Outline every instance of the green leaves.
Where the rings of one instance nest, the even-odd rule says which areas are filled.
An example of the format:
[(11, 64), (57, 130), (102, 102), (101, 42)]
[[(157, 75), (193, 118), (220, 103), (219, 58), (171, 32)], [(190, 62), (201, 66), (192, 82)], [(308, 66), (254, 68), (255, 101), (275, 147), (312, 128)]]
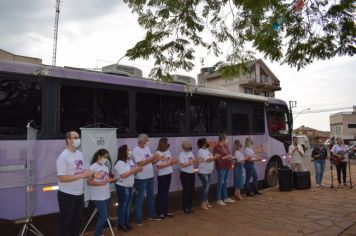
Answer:
[[(138, 16), (138, 22), (146, 31), (145, 37), (132, 48), (127, 51), (126, 56), (133, 60), (140, 58), (146, 59), (153, 58), (155, 64), (150, 74), (151, 77), (167, 81), (171, 80), (170, 73), (178, 69), (190, 70), (194, 68), (195, 50), (200, 48), (206, 49), (206, 54), (218, 57), (224, 56), (224, 61), (217, 64), (218, 71), (227, 79), (246, 72), (248, 62), (254, 59), (254, 51), (260, 51), (266, 58), (301, 69), (316, 60), (323, 60), (331, 58), (337, 55), (355, 55), (356, 51), (355, 5), (352, 0), (338, 0), (334, 1), (322, 0), (306, 0), (302, 9), (298, 11), (295, 10), (296, 1), (292, 0), (207, 0), (203, 1), (193, 0), (123, 0)], [(222, 48), (229, 48), (225, 52)]]

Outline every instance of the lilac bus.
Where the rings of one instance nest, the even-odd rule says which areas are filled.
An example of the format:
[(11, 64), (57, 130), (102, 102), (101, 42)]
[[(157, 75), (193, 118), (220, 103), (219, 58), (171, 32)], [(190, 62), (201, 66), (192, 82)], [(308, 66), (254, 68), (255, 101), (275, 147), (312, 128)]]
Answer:
[[(35, 215), (42, 215), (58, 212), (57, 191), (44, 191), (48, 187), (57, 185), (55, 161), (60, 152), (65, 148), (64, 133), (69, 130), (75, 130), (92, 124), (103, 123), (117, 128), (117, 145), (128, 144), (131, 149), (136, 145), (137, 133), (147, 133), (150, 137), (150, 147), (152, 151), (156, 150), (159, 137), (168, 137), (173, 155), (177, 157), (181, 150), (180, 146), (182, 141), (188, 139), (193, 143), (193, 152), (197, 153), (196, 140), (201, 137), (207, 137), (210, 142), (217, 141), (218, 132), (227, 132), (230, 146), (238, 138), (242, 144), (247, 136), (252, 137), (255, 149), (265, 160), (256, 164), (259, 179), (266, 187), (275, 185), (277, 181), (277, 168), (285, 163), (286, 149), (290, 141), (291, 131), (287, 104), (283, 101), (272, 98), (219, 91), (197, 86), (188, 87), (181, 84), (159, 82), (150, 80), (83, 70), (4, 61), (0, 61), (0, 168), (5, 169), (9, 166), (23, 166), (26, 162), (26, 125), (29, 120), (33, 120), (39, 132), (37, 137), (35, 167), (36, 182), (34, 190), (37, 204)], [(24, 169), (0, 171), (0, 219), (14, 219), (23, 218), (25, 213), (26, 185), (26, 174)], [(179, 167), (175, 166), (170, 191), (180, 191)], [(233, 184), (231, 175), (228, 183)], [(198, 179), (195, 184), (201, 185)], [(216, 181), (215, 175), (212, 181)]]

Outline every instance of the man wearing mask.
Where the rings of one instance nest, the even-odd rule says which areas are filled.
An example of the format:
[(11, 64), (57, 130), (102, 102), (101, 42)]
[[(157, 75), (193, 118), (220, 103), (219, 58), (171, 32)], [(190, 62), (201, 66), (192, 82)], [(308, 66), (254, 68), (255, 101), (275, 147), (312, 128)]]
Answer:
[(136, 223), (138, 226), (142, 226), (142, 209), (144, 198), (144, 194), (146, 191), (147, 202), (148, 206), (148, 219), (153, 220), (162, 220), (156, 216), (156, 209), (154, 203), (154, 198), (153, 194), (154, 188), (154, 175), (152, 162), (153, 164), (159, 160), (165, 160), (162, 156), (162, 159), (159, 154), (152, 154), (148, 146), (148, 136), (145, 134), (140, 134), (138, 137), (138, 145), (134, 148), (132, 153), (134, 161), (137, 165), (143, 167), (141, 172), (137, 173), (135, 181), (136, 188), (137, 190), (135, 211), (136, 219)]
[[(61, 152), (57, 159), (56, 164), (59, 190), (58, 191), (58, 201), (60, 214), (59, 217), (59, 226), (58, 235), (79, 235), (80, 222), (84, 205), (84, 196), (83, 191), (84, 183), (84, 179), (94, 174), (93, 171), (87, 170), (84, 169), (83, 160), (83, 154), (78, 149), (80, 145), (80, 135), (75, 131), (68, 131), (65, 136), (67, 148)], [(94, 176), (100, 178), (100, 172)]]
[(298, 172), (302, 171), (302, 158), (304, 155), (304, 151), (301, 145), (298, 144), (298, 137), (293, 137), (293, 141), (292, 145), (289, 146), (289, 152), (288, 152), (291, 156), (291, 169), (294, 171)]

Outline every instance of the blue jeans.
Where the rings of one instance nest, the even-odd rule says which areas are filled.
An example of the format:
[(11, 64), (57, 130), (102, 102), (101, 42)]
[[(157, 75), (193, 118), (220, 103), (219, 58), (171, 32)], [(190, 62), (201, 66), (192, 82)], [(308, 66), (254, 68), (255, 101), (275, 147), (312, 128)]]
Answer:
[(245, 190), (246, 188), (247, 193), (250, 193), (251, 191), (251, 187), (250, 182), (251, 176), (253, 179), (253, 191), (256, 192), (258, 191), (258, 179), (256, 170), (254, 164), (249, 162), (245, 162), (244, 166), (246, 171)]
[(94, 200), (93, 202), (96, 208), (98, 209), (99, 215), (96, 225), (94, 234), (95, 236), (99, 236), (103, 235), (103, 227), (106, 222), (108, 218), (108, 207), (110, 199), (106, 199), (108, 200)]
[(136, 221), (138, 223), (142, 223), (142, 208), (144, 200), (144, 195), (146, 191), (146, 193), (148, 212), (148, 218), (152, 218), (156, 217), (156, 209), (155, 209), (153, 193), (154, 193), (154, 177), (146, 179), (135, 179), (137, 192), (135, 209)]
[(208, 174), (198, 173), (198, 175), (202, 183), (202, 194), (201, 201), (204, 202), (208, 201), (208, 196), (209, 192), (210, 182), (211, 174)]
[(244, 184), (244, 179), (243, 170), (244, 168), (242, 163), (236, 163), (233, 170), (234, 178), (233, 185), (235, 189), (242, 189)]
[(315, 160), (314, 163), (315, 170), (316, 176), (316, 184), (321, 184), (323, 177), (324, 170), (325, 164), (325, 160), (321, 159), (317, 159), (319, 160)]
[(224, 200), (228, 198), (227, 187), (227, 183), (228, 173), (228, 169), (220, 169), (218, 170), (217, 171), (218, 175), (217, 188), (217, 201), (221, 200), (221, 194)]
[(125, 224), (129, 224), (131, 207), (132, 197), (133, 188), (131, 187), (126, 187), (122, 186), (115, 184), (118, 196), (119, 204), (119, 205), (117, 209), (118, 221), (118, 225), (121, 226)]

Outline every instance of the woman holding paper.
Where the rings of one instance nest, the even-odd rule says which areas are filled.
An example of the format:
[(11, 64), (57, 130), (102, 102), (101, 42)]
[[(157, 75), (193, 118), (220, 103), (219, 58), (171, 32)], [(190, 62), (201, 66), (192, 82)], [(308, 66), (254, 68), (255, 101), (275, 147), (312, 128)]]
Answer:
[(235, 140), (234, 145), (236, 152), (235, 150), (234, 157), (235, 162), (234, 167), (234, 172), (233, 170), (234, 175), (233, 184), (235, 191), (235, 197), (237, 200), (241, 200), (243, 199), (241, 195), (241, 190), (243, 187), (245, 181), (244, 180), (245, 175), (244, 174), (245, 171), (243, 166), (245, 159), (245, 158), (242, 152), (241, 151), (242, 146), (239, 140)]
[[(245, 183), (246, 195), (248, 196), (261, 195), (261, 194), (258, 190), (258, 179), (256, 170), (254, 164), (255, 161), (261, 161), (262, 159), (256, 155), (255, 154), (252, 148), (252, 141), (250, 137), (247, 137), (245, 141), (245, 147), (244, 151), (245, 157), (245, 161), (244, 165), (246, 172), (246, 178)], [(253, 180), (253, 191), (251, 191), (251, 187), (250, 182), (251, 176)]]

